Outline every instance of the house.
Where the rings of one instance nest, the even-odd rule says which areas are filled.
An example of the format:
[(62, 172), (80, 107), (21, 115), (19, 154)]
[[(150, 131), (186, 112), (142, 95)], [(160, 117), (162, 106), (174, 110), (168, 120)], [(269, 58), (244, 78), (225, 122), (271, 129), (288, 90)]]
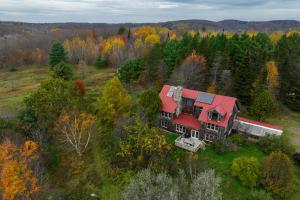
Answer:
[[(246, 118), (242, 118), (237, 116), (239, 109), (237, 98), (188, 89), (186, 88), (164, 85), (159, 95), (161, 100), (162, 100), (161, 113), (159, 117), (159, 121), (160, 127), (169, 131), (178, 133), (180, 136), (175, 142), (176, 145), (191, 151), (196, 151), (200, 148), (204, 148), (204, 143), (211, 142), (218, 138), (225, 138), (230, 135), (234, 128), (247, 134), (257, 136), (262, 136), (266, 134), (263, 130), (267, 130), (270, 135), (274, 133), (264, 124), (254, 124), (253, 121), (247, 121)], [(259, 133), (254, 130), (258, 127), (262, 127)], [(253, 125), (250, 132), (249, 124)], [(248, 127), (243, 128), (246, 123)], [(281, 129), (282, 134), (282, 128), (276, 127), (277, 129)]]

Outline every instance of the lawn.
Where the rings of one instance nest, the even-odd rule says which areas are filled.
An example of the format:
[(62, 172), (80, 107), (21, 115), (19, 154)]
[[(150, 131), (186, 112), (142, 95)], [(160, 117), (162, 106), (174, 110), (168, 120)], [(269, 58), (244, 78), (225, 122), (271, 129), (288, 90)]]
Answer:
[[(48, 67), (44, 66), (28, 66), (17, 68), (18, 71), (12, 72), (7, 69), (0, 69), (0, 116), (10, 117), (14, 117), (18, 111), (21, 107), (21, 103), (28, 94), (38, 88), (42, 80), (50, 76), (50, 72)], [(91, 66), (87, 66), (84, 79), (88, 89), (92, 92), (99, 92), (99, 90), (103, 85), (105, 81), (109, 79), (115, 75), (116, 69), (112, 68), (97, 69)], [(79, 67), (75, 67), (76, 78), (82, 78), (81, 75)]]
[[(224, 154), (219, 154), (209, 145), (207, 145), (205, 150), (200, 150), (195, 154), (199, 156), (198, 159), (204, 160), (203, 165), (207, 165), (205, 162), (206, 160), (208, 162), (208, 167), (215, 169), (217, 175), (222, 178), (222, 187), (223, 199), (237, 200), (244, 199), (248, 195), (251, 190), (250, 188), (243, 186), (239, 180), (231, 175), (231, 165), (233, 160), (238, 157), (243, 156), (252, 156), (256, 158), (260, 161), (264, 158), (265, 154), (259, 149), (255, 143), (250, 143), (249, 145), (237, 148), (239, 149), (235, 152), (228, 152)], [(296, 187), (297, 189), (299, 185), (300, 177), (300, 167), (295, 166), (295, 171)], [(175, 140), (178, 136), (177, 134), (167, 133), (167, 141), (173, 144)], [(176, 147), (173, 152), (174, 156), (185, 156), (184, 152), (185, 150), (180, 149)], [(293, 194), (290, 199), (293, 200), (298, 200), (300, 193), (299, 188)]]

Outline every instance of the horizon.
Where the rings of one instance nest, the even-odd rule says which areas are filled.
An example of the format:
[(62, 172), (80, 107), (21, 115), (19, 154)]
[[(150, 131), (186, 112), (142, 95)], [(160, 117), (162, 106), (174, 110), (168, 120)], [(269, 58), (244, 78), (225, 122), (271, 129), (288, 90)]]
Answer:
[(242, 21), (262, 21), (285, 20), (295, 20), (299, 22), (300, 2), (293, 0), (282, 1), (278, 0), (273, 1), (269, 0), (250, 0), (246, 2), (243, 0), (178, 0), (153, 0), (149, 1), (143, 0), (77, 0), (50, 0), (46, 1), (42, 0), (1, 0), (0, 21), (32, 23), (106, 23), (110, 24), (131, 23), (155, 23), (196, 19), (197, 20), (206, 20), (216, 22), (231, 19)]

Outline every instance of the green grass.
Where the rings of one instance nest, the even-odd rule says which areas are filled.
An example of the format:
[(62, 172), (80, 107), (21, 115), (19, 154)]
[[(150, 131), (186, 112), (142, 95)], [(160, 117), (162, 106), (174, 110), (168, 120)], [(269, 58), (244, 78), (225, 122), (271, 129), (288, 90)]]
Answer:
[[(47, 66), (27, 66), (18, 68), (16, 72), (12, 72), (7, 69), (0, 69), (0, 116), (15, 116), (21, 107), (22, 102), (27, 95), (38, 88), (42, 80), (48, 77), (52, 74)], [(84, 79), (88, 90), (95, 93), (99, 92), (101, 88), (107, 80), (111, 78), (115, 75), (116, 69), (112, 68), (97, 69), (92, 66), (87, 66), (86, 75)], [(76, 78), (80, 78), (80, 70), (75, 65), (75, 72)]]
[[(216, 174), (222, 178), (222, 185), (221, 189), (223, 194), (223, 200), (239, 200), (245, 199), (251, 190), (250, 188), (243, 186), (239, 180), (231, 175), (231, 167), (232, 161), (236, 158), (243, 156), (252, 157), (252, 156), (256, 158), (261, 162), (266, 155), (259, 149), (255, 143), (250, 143), (249, 145), (237, 148), (239, 149), (235, 152), (228, 152), (223, 154), (219, 154), (215, 152), (211, 145), (207, 145), (205, 150), (199, 150), (196, 154), (200, 160), (207, 161), (209, 168), (215, 169)], [(293, 193), (289, 199), (292, 200), (298, 200), (300, 195), (298, 187), (300, 183), (300, 167), (295, 165), (295, 177), (296, 189)], [(185, 150), (175, 147), (174, 148), (171, 155), (174, 160), (179, 157), (186, 156)], [(166, 138), (168, 142), (174, 145), (175, 140), (178, 136), (177, 134), (167, 133)], [(207, 165), (207, 164), (203, 163), (203, 165)]]

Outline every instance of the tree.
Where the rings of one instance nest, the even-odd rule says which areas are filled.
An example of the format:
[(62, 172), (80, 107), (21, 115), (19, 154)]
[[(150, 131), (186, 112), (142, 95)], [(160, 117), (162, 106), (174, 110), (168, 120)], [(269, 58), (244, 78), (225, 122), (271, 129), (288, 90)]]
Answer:
[(38, 146), (35, 142), (31, 141), (27, 141), (20, 147), (17, 146), (10, 141), (7, 139), (0, 144), (0, 187), (2, 191), (2, 200), (12, 200), (17, 198), (31, 199), (33, 194), (39, 191), (38, 180), (34, 173), (30, 168), (30, 163), (38, 158), (37, 156)]
[(206, 60), (204, 56), (200, 55), (196, 55), (193, 51), (192, 55), (188, 56), (185, 60), (181, 65), (180, 67), (176, 68), (173, 72), (171, 77), (170, 77), (172, 85), (178, 85), (189, 88), (193, 89), (202, 90), (206, 90), (208, 83), (207, 85), (208, 76), (208, 72), (206, 64)]
[(111, 62), (109, 63), (116, 67), (118, 66), (124, 61), (125, 55), (124, 48), (125, 50), (125, 43), (124, 38), (120, 37), (113, 37), (115, 38), (110, 38), (104, 41), (103, 42), (101, 46), (102, 52), (105, 57), (106, 55), (107, 60)]
[(148, 167), (152, 169), (158, 171), (162, 169), (160, 168), (165, 168), (165, 165), (160, 165), (166, 157), (168, 152), (171, 148), (171, 146), (166, 140), (165, 136), (158, 129), (153, 127), (151, 128), (146, 124), (139, 119), (135, 119), (133, 123), (128, 125), (124, 127), (125, 139), (120, 142), (120, 149), (118, 154), (131, 168), (142, 167)]
[(182, 48), (180, 44), (177, 40), (171, 40), (169, 41), (168, 41), (163, 51), (164, 59), (164, 61), (167, 67), (166, 72), (168, 78), (172, 73), (175, 67), (179, 62), (182, 59), (180, 55)]
[(154, 89), (150, 89), (144, 92), (143, 92), (139, 98), (139, 103), (143, 108), (144, 109), (149, 120), (152, 125), (156, 125), (155, 124), (157, 117), (157, 116), (160, 111), (162, 103), (160, 98), (159, 97), (158, 92)]
[(49, 63), (50, 67), (53, 67), (61, 62), (67, 62), (67, 58), (64, 48), (61, 43), (57, 42), (52, 45), (52, 48), (49, 54)]
[(97, 114), (98, 118), (102, 123), (113, 124), (116, 122), (117, 118), (121, 117), (123, 115), (128, 115), (130, 111), (131, 107), (131, 98), (126, 90), (122, 85), (120, 81), (117, 77), (114, 77), (106, 83), (102, 91), (101, 95), (97, 100), (95, 104), (95, 107), (97, 111)]
[(126, 32), (126, 28), (122, 26), (120, 27), (119, 28), (117, 33), (118, 35), (122, 35)]
[(273, 199), (270, 193), (265, 192), (267, 191), (261, 190), (252, 190), (249, 194), (248, 196), (247, 194), (246, 200), (273, 200)]
[(101, 56), (98, 56), (94, 65), (96, 68), (100, 69), (104, 68), (106, 64), (104, 60)]
[(61, 78), (65, 80), (72, 80), (74, 76), (73, 70), (70, 64), (64, 62), (60, 62), (60, 63), (54, 66), (52, 70), (52, 76), (55, 78)]
[(194, 178), (193, 179), (191, 185), (191, 191), (190, 195), (191, 195), (190, 199), (213, 200), (218, 200), (222, 199), (222, 195), (220, 191), (221, 182), (220, 178), (215, 176), (215, 174), (214, 170), (209, 170), (203, 172), (199, 174)]
[(61, 136), (63, 142), (66, 143), (72, 147), (76, 152), (80, 157), (82, 154), (87, 148), (89, 144), (91, 138), (92, 130), (96, 118), (92, 115), (84, 112), (78, 113), (74, 111), (65, 112), (67, 111), (63, 112), (59, 118), (56, 126), (59, 136)]
[(144, 63), (142, 59), (140, 58), (139, 58), (132, 60), (128, 60), (123, 64), (121, 66), (118, 71), (118, 76), (121, 81), (128, 83), (132, 81), (134, 81), (138, 79), (140, 75), (144, 68)]
[(178, 189), (174, 186), (173, 179), (165, 173), (161, 173), (156, 175), (151, 172), (151, 171), (147, 169), (139, 172), (132, 178), (129, 184), (125, 189), (122, 195), (122, 199), (126, 200), (130, 199), (132, 200), (149, 199), (147, 200), (154, 199), (164, 199), (177, 200), (178, 198)]
[(266, 188), (267, 189), (280, 196), (283, 197), (287, 196), (293, 189), (293, 165), (291, 161), (287, 155), (283, 153), (279, 152), (273, 152), (265, 158), (262, 163), (262, 182), (263, 184)]
[(268, 61), (266, 65), (267, 69), (267, 81), (269, 90), (272, 92), (273, 96), (277, 96), (279, 91), (279, 77), (277, 64), (273, 61)]
[(286, 138), (272, 135), (267, 135), (265, 136), (260, 138), (258, 142), (258, 145), (263, 152), (267, 154), (269, 154), (274, 151), (280, 151), (288, 155), (294, 155), (292, 154), (296, 151), (295, 150), (289, 143)]
[(276, 101), (274, 100), (272, 96), (268, 90), (264, 90), (258, 94), (254, 99), (251, 105), (250, 110), (250, 114), (256, 118), (256, 119), (261, 121), (268, 117), (273, 115), (278, 109), (278, 105)]
[(25, 106), (32, 112), (33, 112), (35, 117), (37, 121), (36, 123), (39, 127), (47, 129), (52, 127), (57, 120), (62, 110), (78, 105), (80, 98), (80, 94), (72, 82), (65, 81), (62, 79), (48, 79), (43, 81), (37, 91), (35, 91), (28, 96), (25, 100)]
[(255, 157), (238, 157), (233, 160), (231, 168), (233, 177), (234, 176), (236, 176), (239, 178), (243, 185), (250, 187), (255, 187), (257, 184), (259, 177), (260, 169), (260, 165), (258, 161)]
[(299, 66), (300, 60), (300, 33), (294, 33), (289, 36), (285, 35), (281, 38), (277, 44), (277, 54), (280, 88), (280, 97), (283, 103), (287, 105), (291, 109), (299, 111), (299, 101), (297, 101), (297, 94), (299, 97), (299, 92), (296, 93), (296, 91), (299, 91), (300, 85), (299, 79), (300, 75), (300, 64)]
[(290, 88), (292, 89), (290, 89), (288, 94), (286, 98), (286, 102), (292, 110), (298, 111), (299, 113), (300, 109), (300, 104), (299, 100), (300, 96), (300, 74), (298, 80), (299, 81), (296, 81), (295, 85)]

